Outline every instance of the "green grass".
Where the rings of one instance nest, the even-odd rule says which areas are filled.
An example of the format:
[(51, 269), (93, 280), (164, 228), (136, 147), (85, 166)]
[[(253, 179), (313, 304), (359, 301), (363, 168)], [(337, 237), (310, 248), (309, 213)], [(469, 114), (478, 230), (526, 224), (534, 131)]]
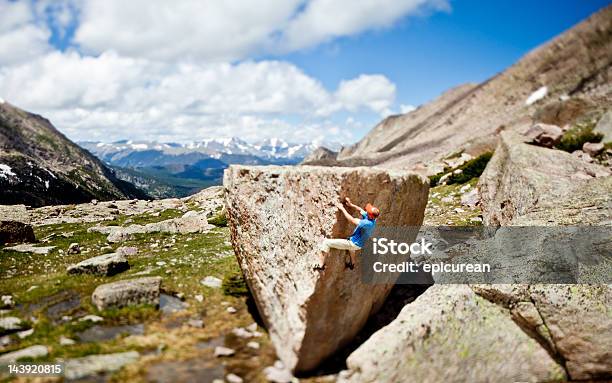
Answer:
[(446, 182), (447, 185), (458, 184), (463, 184), (475, 178), (480, 177), (485, 168), (492, 156), (494, 152), (486, 152), (470, 160), (458, 167), (454, 168), (447, 167), (441, 172), (429, 177), (431, 187), (437, 186), (441, 177), (450, 172), (452, 172), (458, 169), (463, 171), (459, 174), (452, 174)]
[(556, 146), (556, 148), (570, 153), (576, 150), (581, 150), (584, 144), (588, 142), (600, 142), (604, 136), (601, 133), (592, 132), (596, 125), (593, 121), (577, 123), (563, 135), (560, 141)]
[(227, 227), (228, 222), (227, 221), (227, 217), (223, 210), (221, 212), (209, 219), (208, 218), (208, 223), (220, 227)]
[[(207, 233), (199, 234), (176, 235), (160, 233), (135, 235), (132, 240), (112, 245), (113, 249), (122, 246), (137, 246), (140, 254), (129, 258), (131, 268), (127, 271), (111, 277), (88, 275), (67, 275), (65, 271), (68, 265), (113, 250), (100, 250), (107, 245), (105, 235), (97, 233), (87, 233), (87, 228), (93, 224), (66, 224), (48, 225), (35, 228), (36, 238), (43, 238), (52, 233), (57, 234), (42, 246), (58, 246), (47, 256), (13, 252), (0, 249), (0, 291), (4, 294), (11, 293), (19, 306), (6, 314), (24, 318), (35, 317), (33, 324), (34, 334), (22, 340), (13, 335), (14, 342), (5, 351), (12, 351), (36, 344), (49, 345), (50, 355), (42, 360), (52, 360), (59, 357), (75, 357), (104, 352), (116, 352), (133, 349), (132, 345), (123, 344), (121, 339), (95, 343), (79, 343), (67, 346), (59, 345), (60, 336), (71, 337), (93, 324), (74, 320), (66, 322), (51, 319), (46, 310), (58, 301), (55, 297), (67, 291), (76, 294), (80, 300), (78, 306), (62, 314), (80, 316), (91, 314), (99, 315), (105, 318), (104, 325), (139, 323), (155, 323), (160, 321), (160, 311), (148, 304), (100, 311), (91, 304), (91, 294), (98, 285), (122, 279), (135, 278), (134, 273), (150, 270), (149, 276), (159, 275), (163, 278), (162, 289), (169, 292), (199, 293), (207, 298), (203, 303), (191, 299), (189, 309), (195, 313), (205, 310), (207, 305), (227, 299), (221, 290), (208, 289), (198, 282), (207, 275), (213, 275), (223, 279), (228, 275), (236, 275), (240, 271), (229, 243), (229, 230), (225, 228), (216, 228)], [(113, 223), (118, 224), (130, 218), (136, 223), (146, 223), (175, 217), (183, 214), (180, 210), (165, 210), (158, 218), (146, 215), (135, 217), (120, 217)], [(88, 254), (68, 255), (64, 252), (73, 241), (79, 243), (82, 249), (90, 249)], [(72, 232), (72, 237), (66, 238), (58, 234)], [(5, 274), (10, 268), (16, 270), (14, 275)], [(162, 261), (167, 263), (163, 267), (155, 264)], [(159, 245), (151, 249), (151, 244)], [(33, 290), (30, 286), (39, 286)]]
[(237, 272), (235, 273), (226, 275), (223, 280), (222, 287), (224, 294), (232, 296), (248, 296), (249, 292), (246, 282), (241, 272)]

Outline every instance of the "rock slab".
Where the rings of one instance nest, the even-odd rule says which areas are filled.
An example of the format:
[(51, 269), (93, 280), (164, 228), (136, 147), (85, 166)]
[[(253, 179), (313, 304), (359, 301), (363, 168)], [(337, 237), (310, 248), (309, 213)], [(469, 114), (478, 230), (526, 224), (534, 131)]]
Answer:
[(93, 375), (105, 372), (113, 372), (118, 370), (127, 364), (137, 361), (140, 355), (135, 351), (131, 351), (121, 353), (94, 355), (72, 359), (65, 360), (65, 377), (70, 380), (81, 379)]
[(138, 304), (150, 304), (158, 306), (160, 299), (160, 292), (162, 277), (145, 277), (135, 279), (123, 280), (101, 285), (96, 288), (92, 295), (92, 303), (100, 310), (111, 308), (118, 308)]
[(0, 365), (8, 364), (13, 363), (23, 358), (36, 358), (43, 357), (48, 355), (48, 347), (41, 345), (34, 345), (26, 348), (0, 355)]
[(500, 141), (493, 156), (489, 162), (480, 178), (478, 186), (480, 192), (483, 215), (485, 225), (506, 225), (515, 217), (528, 213), (535, 206), (539, 204), (552, 203), (570, 195), (584, 187), (584, 182), (596, 178), (608, 176), (610, 172), (602, 166), (585, 162), (567, 152), (534, 146), (524, 142), (522, 137), (510, 131), (503, 131), (500, 136)]
[(347, 238), (354, 228), (341, 214), (335, 204), (348, 195), (355, 204), (362, 205), (370, 202), (381, 209), (378, 226), (421, 226), (428, 193), (428, 181), (425, 177), (402, 171), (391, 172), (375, 168), (350, 168), (305, 166), (295, 167), (259, 167), (231, 166), (225, 173), (226, 203), (233, 247), (240, 265), (263, 319), (266, 323), (278, 356), (289, 371), (306, 371), (314, 368), (327, 357), (350, 341), (364, 325), (370, 315), (380, 308), (391, 288), (390, 284), (362, 285), (359, 259), (353, 271), (345, 269), (346, 251), (332, 250), (329, 255), (325, 272), (314, 271), (312, 265), (318, 260), (320, 243), (325, 238)]
[(416, 382), (485, 382), (489, 381), (512, 382), (564, 381), (566, 377), (563, 368), (533, 339), (525, 333), (514, 323), (505, 309), (475, 294), (468, 285), (434, 285), (412, 303), (405, 306), (394, 321), (374, 334), (347, 358), (348, 373), (339, 381), (360, 382), (402, 382), (407, 377)]
[(70, 265), (67, 269), (68, 274), (91, 274), (107, 276), (111, 276), (129, 269), (128, 261), (124, 255), (117, 253), (110, 253), (87, 259), (74, 265)]
[(536, 338), (554, 355), (564, 362), (570, 378), (576, 380), (606, 379), (612, 377), (612, 352), (610, 348), (612, 341), (612, 285), (570, 285), (556, 284), (520, 285), (500, 285), (474, 285), (474, 291), (487, 299), (511, 310), (515, 321)]

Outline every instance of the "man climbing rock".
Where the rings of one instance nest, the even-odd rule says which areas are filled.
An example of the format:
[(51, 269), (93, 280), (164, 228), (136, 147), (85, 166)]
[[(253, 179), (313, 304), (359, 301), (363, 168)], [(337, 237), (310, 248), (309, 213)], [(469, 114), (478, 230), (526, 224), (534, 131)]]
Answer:
[(380, 213), (379, 209), (373, 206), (369, 203), (365, 206), (365, 210), (353, 204), (347, 196), (343, 202), (349, 207), (360, 212), (361, 219), (353, 217), (340, 202), (336, 205), (348, 220), (356, 226), (351, 236), (347, 239), (332, 239), (328, 238), (324, 239), (321, 245), (321, 251), (319, 263), (314, 266), (314, 270), (324, 270), (326, 258), (331, 248), (345, 250), (349, 250), (350, 262), (345, 265), (352, 270), (356, 261), (356, 251), (361, 250), (367, 240), (371, 235), (375, 227), (377, 219)]

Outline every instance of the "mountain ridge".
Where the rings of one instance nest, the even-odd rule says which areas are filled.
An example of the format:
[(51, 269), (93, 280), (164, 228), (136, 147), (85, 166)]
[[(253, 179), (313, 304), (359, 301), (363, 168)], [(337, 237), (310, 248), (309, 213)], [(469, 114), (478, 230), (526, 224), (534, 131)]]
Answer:
[(55, 204), (87, 202), (92, 199), (107, 200), (133, 198), (148, 198), (148, 195), (129, 183), (117, 178), (114, 173), (99, 160), (67, 138), (51, 124), (49, 120), (39, 115), (28, 112), (3, 101), (0, 105), (0, 162), (2, 166), (0, 174), (0, 204), (24, 204), (34, 206)]
[(347, 166), (363, 165), (410, 169), (429, 175), (437, 173), (443, 168), (442, 160), (460, 151), (473, 155), (478, 155), (495, 147), (498, 133), (505, 129), (523, 132), (536, 122), (554, 123), (561, 126), (574, 124), (577, 120), (599, 117), (612, 103), (612, 58), (609, 54), (612, 49), (612, 4), (595, 13), (577, 25), (529, 52), (513, 65), (480, 84), (466, 84), (450, 89), (437, 98), (406, 114), (388, 117), (379, 123), (359, 142), (342, 150), (338, 155), (335, 164)]

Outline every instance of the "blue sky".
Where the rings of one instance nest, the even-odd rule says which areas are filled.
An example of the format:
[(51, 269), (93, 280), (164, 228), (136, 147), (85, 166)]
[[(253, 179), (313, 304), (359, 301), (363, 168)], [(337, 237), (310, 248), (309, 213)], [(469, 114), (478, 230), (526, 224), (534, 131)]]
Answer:
[(62, 0), (16, 1), (0, 0), (0, 97), (23, 108), (45, 115), (71, 139), (108, 141), (126, 139), (182, 142), (222, 136), (237, 136), (250, 141), (278, 136), (289, 141), (336, 141), (347, 145), (359, 139), (384, 117), (426, 102), (449, 88), (467, 82), (481, 82), (510, 66), (526, 53), (607, 5), (610, 1), (590, 0), (538, 1), (358, 0), (250, 0), (234, 3), (205, 0), (184, 0), (172, 2), (161, 0)]
[(560, 34), (610, 2), (606, 0), (581, 0), (495, 1), (457, 0), (451, 2), (452, 11), (431, 13), (425, 17), (407, 17), (391, 28), (370, 32), (354, 37), (343, 38), (310, 50), (290, 54), (285, 58), (304, 69), (307, 73), (320, 79), (325, 84), (330, 85), (364, 72), (383, 73), (398, 86), (397, 99), (398, 103), (418, 105), (436, 97), (450, 87), (468, 82), (481, 82), (510, 66), (530, 50)]

